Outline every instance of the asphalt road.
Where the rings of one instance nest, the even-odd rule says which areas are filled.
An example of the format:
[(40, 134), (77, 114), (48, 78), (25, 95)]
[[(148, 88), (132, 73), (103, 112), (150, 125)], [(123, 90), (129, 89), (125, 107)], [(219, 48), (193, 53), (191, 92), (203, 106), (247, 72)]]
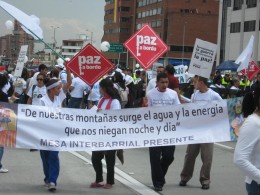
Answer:
[[(88, 186), (95, 180), (95, 173), (91, 163), (91, 153), (83, 152), (60, 152), (61, 171), (58, 180), (58, 184), (56, 194), (68, 194), (72, 195), (89, 194), (87, 195), (96, 194), (123, 194), (130, 195), (139, 194), (156, 195), (157, 193), (151, 189), (151, 177), (148, 148), (124, 150), (125, 160), (124, 166), (117, 160), (115, 173), (116, 183), (113, 188), (109, 190), (102, 189), (93, 189)], [(175, 159), (168, 171), (166, 178), (166, 184), (160, 194), (171, 195), (207, 195), (241, 195), (246, 194), (244, 184), (244, 177), (240, 171), (233, 165), (233, 155), (235, 142), (228, 142), (215, 145), (213, 164), (211, 174), (211, 184), (209, 190), (201, 190), (201, 186), (199, 180), (199, 173), (201, 164), (200, 155), (197, 159), (194, 175), (186, 187), (182, 187), (178, 186), (180, 178), (180, 174), (183, 164), (186, 146), (177, 146), (175, 154)], [(50, 194), (43, 185), (43, 178), (42, 167), (39, 152), (32, 152), (22, 149), (6, 149), (4, 155), (2, 162), (4, 166), (9, 169), (9, 173), (0, 173), (0, 195), (31, 194), (35, 194), (39, 195), (46, 194)]]

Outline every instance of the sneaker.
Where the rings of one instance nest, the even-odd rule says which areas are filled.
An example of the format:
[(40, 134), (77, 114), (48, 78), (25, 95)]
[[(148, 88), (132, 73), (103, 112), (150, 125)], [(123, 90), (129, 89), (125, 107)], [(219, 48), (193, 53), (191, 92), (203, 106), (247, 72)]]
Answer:
[(49, 182), (44, 180), (44, 187), (49, 187), (50, 183), (49, 185)]
[(154, 190), (158, 192), (163, 190), (162, 187), (158, 186), (154, 186)]
[(201, 189), (206, 190), (208, 190), (210, 188), (209, 184), (202, 184), (202, 185)]
[(55, 192), (56, 190), (56, 186), (52, 181), (50, 184), (49, 182), (48, 190), (51, 192)]
[(0, 171), (0, 173), (7, 173), (8, 171), (8, 169), (1, 168)]
[(102, 182), (94, 182), (92, 183), (91, 183), (90, 187), (93, 188), (97, 188), (105, 186), (104, 185), (104, 183)]
[(112, 189), (113, 186), (110, 184), (106, 184), (102, 187), (105, 189)]
[(180, 184), (178, 185), (183, 187), (187, 185), (187, 182), (183, 180), (182, 180), (178, 183)]

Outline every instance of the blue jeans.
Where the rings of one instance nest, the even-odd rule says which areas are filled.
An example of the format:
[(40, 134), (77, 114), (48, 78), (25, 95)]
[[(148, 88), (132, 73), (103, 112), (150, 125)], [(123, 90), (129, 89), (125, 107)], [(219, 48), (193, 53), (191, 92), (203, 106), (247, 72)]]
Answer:
[(48, 183), (54, 183), (56, 186), (57, 184), (57, 179), (59, 175), (60, 166), (59, 163), (59, 155), (58, 157), (59, 152), (57, 151), (52, 151), (40, 150), (40, 155), (42, 160), (43, 166), (44, 175), (45, 175), (44, 181)]
[(246, 183), (246, 189), (248, 193), (248, 195), (260, 195), (260, 185), (258, 184), (254, 181), (253, 180), (251, 184)]
[(4, 148), (2, 147), (0, 147), (0, 170), (2, 167), (2, 163), (1, 163), (4, 152)]
[(82, 100), (82, 98), (77, 98), (71, 97), (68, 103), (68, 108), (80, 108)]

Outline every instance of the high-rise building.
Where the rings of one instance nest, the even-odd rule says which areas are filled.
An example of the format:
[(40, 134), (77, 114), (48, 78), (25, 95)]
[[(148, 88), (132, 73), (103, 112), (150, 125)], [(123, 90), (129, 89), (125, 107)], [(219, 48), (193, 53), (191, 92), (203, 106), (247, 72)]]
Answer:
[(10, 34), (0, 37), (0, 55), (6, 56), (4, 57), (9, 60), (11, 64), (16, 62), (16, 61), (18, 58), (21, 46), (24, 45), (28, 45), (27, 56), (29, 60), (32, 55), (33, 55), (34, 51), (34, 40), (32, 36), (26, 33), (25, 32), (21, 27), (18, 21), (16, 19), (14, 22), (14, 27), (13, 34)]
[(254, 47), (253, 58), (256, 63), (260, 64), (260, 51), (259, 46), (260, 14), (260, 2), (257, 0), (231, 0), (231, 7), (228, 7), (227, 12), (226, 32), (225, 47), (225, 60), (236, 60), (239, 55), (240, 55), (247, 45), (251, 36), (254, 35)]
[[(144, 25), (148, 23), (164, 42), (169, 46), (170, 50), (157, 61), (164, 64), (181, 65), (179, 64), (189, 65), (196, 38), (197, 38), (217, 44), (219, 2), (214, 0), (134, 0), (106, 0), (104, 22), (104, 35), (101, 41), (107, 41), (111, 43), (124, 43), (132, 35)], [(136, 61), (130, 54), (122, 53), (121, 54), (117, 53), (106, 52), (105, 54), (110, 60), (116, 64), (127, 65), (131, 67), (135, 65)]]

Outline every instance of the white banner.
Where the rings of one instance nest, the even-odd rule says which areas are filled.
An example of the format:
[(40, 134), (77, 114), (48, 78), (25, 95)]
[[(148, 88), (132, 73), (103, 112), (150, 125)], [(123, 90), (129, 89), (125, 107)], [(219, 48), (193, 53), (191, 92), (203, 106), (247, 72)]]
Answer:
[(212, 70), (212, 68), (215, 58), (217, 47), (217, 45), (209, 42), (198, 39), (196, 39), (195, 45), (193, 51), (192, 57), (189, 68), (189, 72), (190, 74), (194, 74), (202, 77), (209, 78)]
[(23, 68), (24, 66), (24, 64), (27, 52), (28, 46), (29, 45), (22, 45), (20, 51), (19, 56), (17, 62), (17, 64), (15, 70), (14, 76), (17, 77), (21, 77)]
[[(38, 106), (18, 105), (18, 108), (13, 108), (13, 111), (1, 111), (3, 117), (9, 116), (4, 120), (10, 133), (6, 132), (6, 138), (15, 143), (13, 147), (22, 148), (34, 148), (46, 150), (73, 151), (100, 150), (135, 148), (158, 146), (216, 142), (231, 141), (229, 120), (226, 100), (202, 103), (195, 104), (191, 103), (174, 106), (115, 110), (102, 111), (98, 112), (92, 110), (72, 109), (65, 108), (59, 109)], [(0, 142), (3, 137), (0, 130)], [(5, 129), (3, 121), (2, 128)]]

